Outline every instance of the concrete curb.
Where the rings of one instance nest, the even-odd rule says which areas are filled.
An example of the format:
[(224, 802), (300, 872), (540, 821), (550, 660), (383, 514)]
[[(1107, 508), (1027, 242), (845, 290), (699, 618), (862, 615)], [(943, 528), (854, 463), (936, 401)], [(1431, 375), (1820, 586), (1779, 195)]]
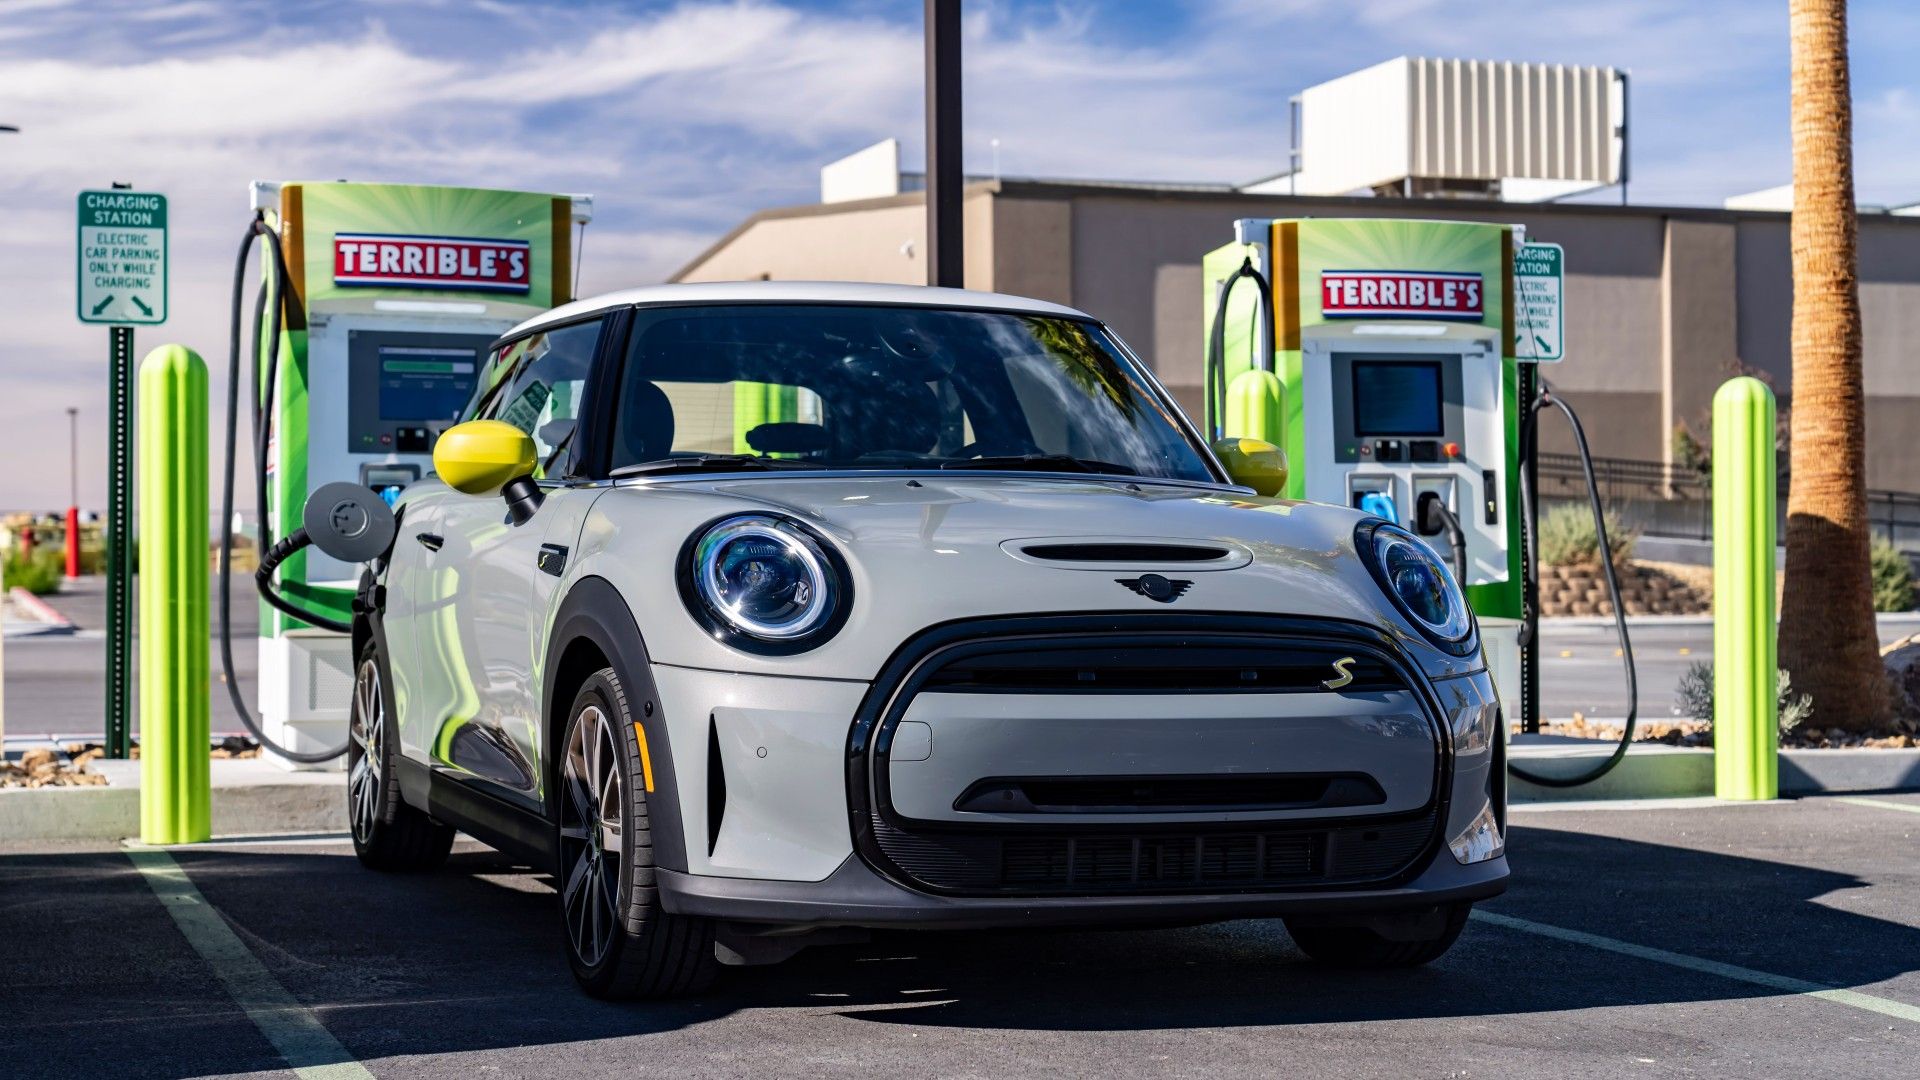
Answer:
[[(1669, 799), (1713, 796), (1714, 762), (1712, 749), (1675, 747), (1658, 744), (1636, 744), (1615, 769), (1595, 782), (1575, 788), (1551, 788), (1532, 784), (1516, 776), (1511, 779), (1510, 798), (1515, 803), (1582, 801), (1614, 799)], [(1784, 797), (1815, 795), (1920, 790), (1920, 748), (1901, 749), (1790, 749), (1781, 751), (1779, 763), (1780, 794)], [(1574, 774), (1596, 765), (1611, 749), (1600, 743), (1575, 746), (1512, 746), (1509, 751), (1514, 764), (1544, 775)]]
[(25, 640), (41, 638), (56, 637), (65, 639), (80, 636), (80, 632), (70, 627), (63, 627), (46, 624), (34, 619), (24, 619), (10, 618), (0, 625), (0, 636), (7, 640)]
[(1920, 790), (1920, 749), (1843, 748), (1839, 749), (1807, 749), (1782, 751), (1779, 764), (1780, 793), (1784, 795), (1909, 791)]
[[(1698, 626), (1709, 627), (1713, 624), (1713, 615), (1630, 615), (1627, 619), (1629, 631), (1638, 628)], [(1541, 623), (1543, 628), (1579, 628), (1602, 627), (1611, 629), (1616, 624), (1612, 615), (1600, 616), (1542, 616)], [(1920, 624), (1920, 612), (1877, 613), (1877, 623), (1882, 626), (1910, 623)]]
[[(212, 832), (214, 836), (284, 833), (334, 833), (348, 829), (344, 772), (289, 773), (261, 759), (212, 761)], [(113, 840), (139, 836), (140, 763), (136, 761), (96, 761), (92, 766), (110, 779), (106, 786), (32, 789), (0, 788), (0, 838), (21, 841), (62, 840)]]
[[(262, 759), (212, 761), (212, 829), (215, 836), (343, 832), (349, 827), (344, 796), (345, 774), (338, 772), (287, 772)], [(0, 838), (19, 841), (116, 840), (139, 835), (140, 764), (132, 761), (96, 761), (93, 766), (110, 779), (104, 787), (0, 789)], [(1572, 789), (1544, 788), (1513, 777), (1509, 796), (1516, 805), (1614, 800), (1703, 799), (1713, 794), (1713, 754), (1710, 750), (1638, 743), (1615, 769), (1597, 782)], [(1783, 750), (1780, 760), (1781, 796), (1904, 791), (1920, 791), (1920, 749)], [(1608, 752), (1603, 744), (1513, 746), (1510, 751), (1515, 763), (1537, 772), (1571, 774), (1589, 768)]]
[(13, 586), (8, 595), (16, 607), (40, 623), (70, 631), (75, 629), (75, 624), (40, 597), (21, 586)]

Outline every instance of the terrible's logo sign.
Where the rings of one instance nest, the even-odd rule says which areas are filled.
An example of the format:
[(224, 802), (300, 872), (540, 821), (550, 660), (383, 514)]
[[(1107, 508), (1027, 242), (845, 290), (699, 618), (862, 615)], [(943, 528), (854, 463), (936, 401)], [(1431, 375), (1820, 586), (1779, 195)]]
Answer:
[(1322, 272), (1322, 315), (1328, 318), (1369, 318), (1418, 317), (1479, 322), (1484, 316), (1482, 275), (1475, 273), (1410, 271), (1327, 270)]
[(334, 242), (334, 281), (336, 285), (527, 293), (531, 282), (531, 247), (527, 241), (381, 234), (338, 233)]

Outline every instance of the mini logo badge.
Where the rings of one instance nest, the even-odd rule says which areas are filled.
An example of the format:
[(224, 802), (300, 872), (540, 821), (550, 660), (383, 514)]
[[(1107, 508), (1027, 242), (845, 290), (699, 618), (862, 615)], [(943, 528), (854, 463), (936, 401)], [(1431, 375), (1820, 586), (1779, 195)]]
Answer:
[(1161, 603), (1170, 603), (1178, 599), (1190, 589), (1194, 582), (1184, 579), (1170, 579), (1157, 574), (1147, 574), (1137, 578), (1123, 579), (1114, 579), (1117, 583), (1146, 598)]
[(1335, 678), (1323, 681), (1323, 688), (1330, 690), (1335, 690), (1346, 686), (1354, 681), (1354, 677), (1351, 671), (1352, 666), (1357, 662), (1355, 658), (1350, 656), (1341, 658), (1333, 662), (1332, 666), (1337, 674)]

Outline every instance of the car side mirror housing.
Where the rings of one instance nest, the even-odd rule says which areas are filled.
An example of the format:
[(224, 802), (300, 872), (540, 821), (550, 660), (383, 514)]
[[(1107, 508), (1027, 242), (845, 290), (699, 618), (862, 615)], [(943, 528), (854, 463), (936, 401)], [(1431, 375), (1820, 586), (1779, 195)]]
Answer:
[(433, 457), (436, 474), (450, 487), (465, 494), (480, 496), (500, 495), (506, 500), (509, 517), (517, 526), (532, 517), (544, 498), (532, 476), (537, 450), (531, 436), (510, 424), (495, 420), (474, 420), (454, 426), (443, 433), (434, 446)]
[(1237, 437), (1227, 437), (1214, 441), (1212, 449), (1233, 482), (1251, 488), (1261, 496), (1272, 497), (1280, 495), (1285, 489), (1289, 473), (1285, 452), (1279, 447), (1263, 440)]

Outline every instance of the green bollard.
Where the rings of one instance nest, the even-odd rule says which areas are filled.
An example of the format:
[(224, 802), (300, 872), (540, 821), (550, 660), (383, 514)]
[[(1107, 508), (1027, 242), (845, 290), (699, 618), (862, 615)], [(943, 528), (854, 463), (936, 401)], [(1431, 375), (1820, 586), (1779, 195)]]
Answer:
[(1223, 421), (1225, 435), (1263, 440), (1276, 446), (1285, 447), (1283, 400), (1284, 392), (1281, 382), (1274, 373), (1254, 368), (1240, 373), (1229, 383)]
[(1740, 377), (1729, 380), (1714, 395), (1712, 413), (1714, 689), (1715, 794), (1719, 799), (1768, 800), (1778, 797), (1778, 763), (1775, 586), (1776, 475), (1775, 456), (1775, 400), (1772, 391), (1756, 378)]
[(196, 353), (177, 344), (151, 350), (139, 368), (136, 431), (138, 435), (137, 496), (139, 547), (138, 590), (140, 745), (142, 767), (141, 840), (149, 844), (187, 843), (210, 839), (209, 599), (208, 386), (206, 365)]

